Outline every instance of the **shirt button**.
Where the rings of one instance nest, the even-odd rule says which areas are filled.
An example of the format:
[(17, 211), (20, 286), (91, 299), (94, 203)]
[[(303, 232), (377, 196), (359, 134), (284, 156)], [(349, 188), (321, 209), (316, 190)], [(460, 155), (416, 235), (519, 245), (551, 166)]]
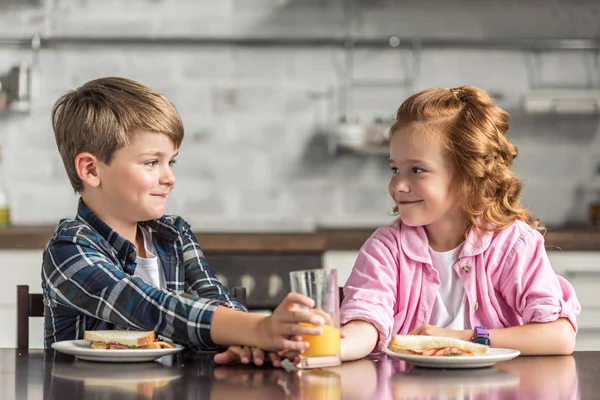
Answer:
[(462, 265), (462, 270), (466, 273), (468, 273), (470, 271), (470, 267), (466, 265), (464, 265), (463, 267)]
[(477, 302), (476, 302), (474, 306), (474, 309), (477, 310), (478, 310), (479, 306)]

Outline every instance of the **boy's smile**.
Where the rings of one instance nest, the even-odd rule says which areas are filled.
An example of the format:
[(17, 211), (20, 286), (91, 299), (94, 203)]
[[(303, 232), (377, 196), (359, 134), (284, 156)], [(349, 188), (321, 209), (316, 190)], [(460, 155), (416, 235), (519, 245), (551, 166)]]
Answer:
[(98, 213), (105, 222), (114, 229), (118, 226), (134, 226), (139, 222), (160, 218), (164, 214), (167, 200), (176, 183), (173, 167), (177, 150), (167, 135), (148, 131), (139, 131), (133, 137), (130, 144), (116, 151), (111, 161), (107, 164), (99, 162), (98, 166), (99, 186), (83, 196), (94, 197), (91, 202), (95, 206), (94, 211)]

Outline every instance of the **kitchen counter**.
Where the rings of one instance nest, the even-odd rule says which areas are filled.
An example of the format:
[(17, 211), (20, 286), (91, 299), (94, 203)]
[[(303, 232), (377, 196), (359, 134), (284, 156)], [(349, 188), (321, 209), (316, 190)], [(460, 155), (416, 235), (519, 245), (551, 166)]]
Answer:
[[(358, 250), (364, 242), (376, 228), (329, 228), (318, 228), (312, 232), (268, 232), (234, 232), (230, 233), (220, 232), (213, 233), (207, 232), (195, 232), (196, 236), (204, 251), (216, 253), (225, 252), (319, 252), (341, 250)], [(549, 227), (545, 237), (547, 250), (584, 251), (600, 251), (600, 229), (584, 227)], [(43, 249), (53, 232), (54, 228), (49, 226), (29, 227), (14, 226), (0, 229), (0, 250), (35, 249)]]
[(571, 356), (521, 357), (487, 368), (459, 370), (441, 370), (416, 368), (405, 362), (384, 356), (368, 358), (343, 364), (339, 367), (292, 372), (267, 366), (257, 367), (251, 365), (215, 366), (211, 354), (189, 353), (163, 357), (160, 361), (132, 364), (111, 364), (81, 361), (69, 356), (49, 350), (32, 350), (20, 352), (15, 349), (0, 349), (0, 398), (8, 400), (17, 399), (127, 399), (132, 398), (175, 399), (187, 398), (202, 399), (358, 399), (390, 400), (442, 398), (513, 399), (596, 399), (600, 390), (600, 352), (576, 352)]

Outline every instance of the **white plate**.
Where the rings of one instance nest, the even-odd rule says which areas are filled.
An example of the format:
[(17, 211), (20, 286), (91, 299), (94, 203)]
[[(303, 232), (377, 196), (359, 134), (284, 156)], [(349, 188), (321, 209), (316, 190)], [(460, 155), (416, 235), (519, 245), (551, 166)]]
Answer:
[(128, 350), (120, 349), (116, 350), (98, 349), (93, 349), (89, 348), (90, 342), (86, 340), (69, 340), (52, 343), (52, 348), (60, 352), (76, 356), (79, 359), (91, 361), (114, 362), (141, 362), (152, 361), (164, 356), (177, 353), (183, 350), (184, 347), (179, 345), (175, 348), (153, 349), (136, 349)]
[(450, 369), (471, 368), (479, 368), (492, 366), (496, 363), (509, 360), (515, 358), (521, 353), (517, 350), (498, 348), (490, 348), (485, 355), (461, 356), (425, 356), (401, 353), (395, 352), (387, 348), (385, 353), (389, 356), (407, 361), (420, 367)]

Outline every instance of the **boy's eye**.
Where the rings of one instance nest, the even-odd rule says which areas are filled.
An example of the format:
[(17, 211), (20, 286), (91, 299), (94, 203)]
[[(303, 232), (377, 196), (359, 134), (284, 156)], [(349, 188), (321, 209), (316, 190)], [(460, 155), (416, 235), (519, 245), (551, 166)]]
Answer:
[(419, 174), (425, 172), (422, 168), (416, 167), (414, 167), (411, 169), (414, 174)]
[(171, 166), (172, 166), (178, 162), (176, 161), (178, 160), (174, 159), (170, 161), (169, 164)]
[(152, 161), (148, 161), (144, 164), (150, 167), (152, 167), (156, 166), (157, 162), (157, 160), (150, 160)]
[(397, 174), (398, 173), (398, 169), (397, 167), (393, 167), (391, 166), (390, 168), (393, 174)]

